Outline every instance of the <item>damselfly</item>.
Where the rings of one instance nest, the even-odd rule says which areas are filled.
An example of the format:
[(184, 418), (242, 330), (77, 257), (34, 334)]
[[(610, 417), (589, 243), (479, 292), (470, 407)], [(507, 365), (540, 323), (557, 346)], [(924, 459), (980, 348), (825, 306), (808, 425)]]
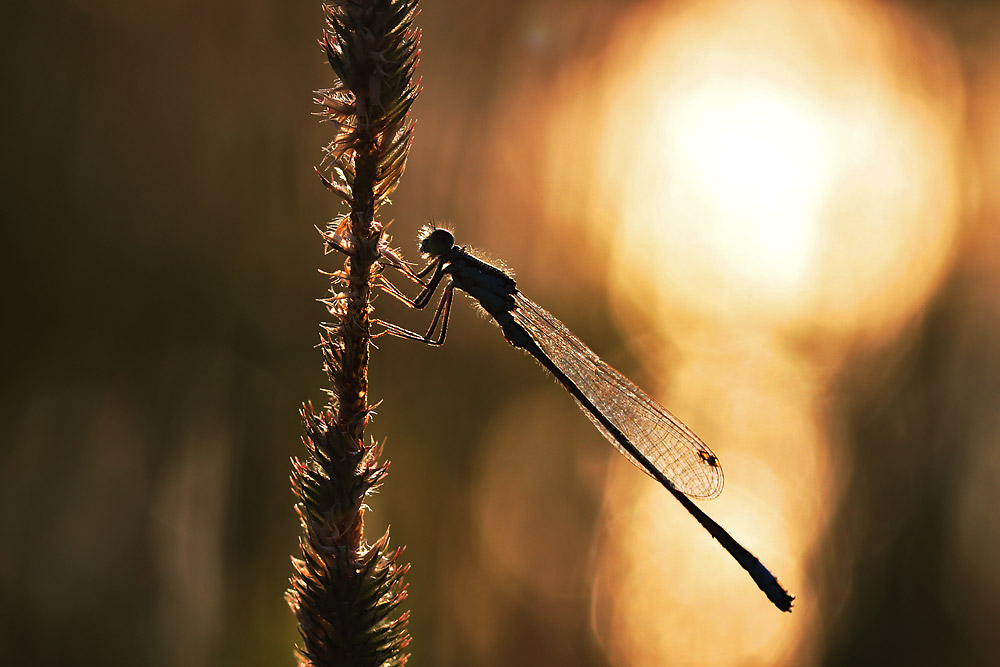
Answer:
[(391, 335), (435, 345), (444, 344), (455, 287), (467, 293), (497, 322), (509, 344), (527, 351), (566, 388), (595, 425), (622, 454), (665, 487), (738, 562), (773, 603), (782, 611), (791, 611), (794, 597), (785, 590), (773, 574), (754, 556), (688, 498), (710, 499), (719, 495), (723, 486), (723, 472), (717, 456), (683, 423), (616, 370), (604, 362), (558, 320), (519, 292), (513, 279), (501, 269), (470, 254), (465, 247), (455, 245), (452, 232), (438, 227), (421, 238), (420, 249), (431, 261), (418, 272), (411, 272), (394, 257), (390, 264), (405, 271), (425, 288), (412, 300), (385, 280), (382, 287), (415, 309), (426, 308), (445, 276), (449, 278), (426, 334), (422, 335), (390, 323), (376, 321)]

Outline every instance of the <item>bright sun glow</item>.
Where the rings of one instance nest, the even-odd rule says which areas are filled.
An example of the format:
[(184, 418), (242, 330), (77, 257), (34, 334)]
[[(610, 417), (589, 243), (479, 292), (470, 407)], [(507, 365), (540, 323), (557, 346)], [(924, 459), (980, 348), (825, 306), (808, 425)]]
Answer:
[[(567, 174), (579, 173), (587, 145), (580, 137), (593, 137), (594, 169), (581, 194), (567, 195), (566, 175), (555, 174), (556, 204), (569, 223), (590, 220), (605, 252), (611, 242), (619, 257), (616, 279), (636, 298), (711, 316), (764, 326), (817, 326), (836, 331), (882, 335), (899, 325), (936, 285), (949, 261), (956, 221), (955, 158), (948, 115), (955, 105), (939, 105), (937, 100), (960, 100), (960, 90), (928, 98), (918, 76), (949, 77), (947, 55), (923, 54), (936, 65), (920, 74), (899, 69), (911, 57), (890, 55), (908, 40), (891, 21), (846, 2), (794, 3), (773, 0), (749, 3), (718, 1), (679, 11), (670, 3), (661, 15), (652, 5), (621, 31), (596, 93), (592, 72), (586, 72), (577, 86), (588, 87), (578, 111), (559, 119), (553, 153)], [(653, 291), (640, 296), (636, 284)]]
[(741, 279), (757, 282), (770, 289), (788, 290), (801, 281), (814, 256), (823, 199), (830, 185), (834, 151), (825, 116), (809, 100), (767, 83), (728, 80), (723, 77), (707, 80), (683, 95), (677, 96), (661, 119), (661, 147), (664, 161), (686, 165), (677, 175), (678, 183), (665, 191), (671, 197), (684, 196), (689, 210), (698, 210), (703, 233), (715, 240), (708, 247), (717, 253), (716, 261), (739, 271)]
[[(792, 620), (775, 615), (721, 550), (682, 514), (673, 526), (661, 493), (650, 484), (650, 515), (633, 513), (639, 491), (630, 477), (627, 492), (608, 503), (612, 536), (599, 559), (594, 623), (616, 664), (809, 664), (793, 658), (824, 620), (802, 568), (840, 492), (829, 452), (837, 437), (825, 420), (827, 378), (851, 346), (875, 345), (893, 336), (925, 305), (949, 268), (957, 229), (956, 134), (962, 91), (953, 51), (911, 17), (878, 2), (768, 0), (641, 3), (617, 29), (613, 46), (598, 67), (584, 65), (566, 87), (577, 95), (553, 124), (551, 142), (553, 215), (579, 233), (581, 220), (589, 222), (598, 263), (607, 263), (622, 326), (648, 335), (651, 324), (663, 337), (641, 340), (648, 376), (669, 387), (669, 406), (709, 443), (716, 443), (727, 474), (727, 490), (712, 510), (800, 596)], [(821, 341), (821, 346), (790, 346), (789, 340)]]

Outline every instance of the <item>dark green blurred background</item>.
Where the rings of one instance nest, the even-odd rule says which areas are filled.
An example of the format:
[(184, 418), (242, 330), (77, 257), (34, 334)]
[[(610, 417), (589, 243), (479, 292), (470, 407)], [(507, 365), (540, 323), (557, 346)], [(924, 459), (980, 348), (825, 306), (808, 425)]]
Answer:
[[(311, 92), (333, 78), (316, 43), (323, 22), (319, 2), (62, 0), (8, 6), (3, 33), (3, 377), (0, 422), (0, 646), (8, 665), (290, 665), (297, 630), (283, 598), (298, 530), (289, 489), (289, 456), (301, 455), (297, 410), (301, 401), (325, 402), (317, 335), (326, 283), (316, 268), (334, 269), (340, 258), (324, 256), (316, 229), (334, 216), (337, 202), (311, 172), (330, 133), (312, 114)], [(1000, 361), (997, 211), (1000, 11), (994, 2), (925, 2), (894, 5), (932, 28), (958, 54), (964, 91), (962, 137), (965, 196), (956, 262), (938, 291), (896, 338), (856, 356), (837, 373), (824, 400), (846, 451), (832, 454), (846, 494), (828, 506), (830, 528), (803, 552), (798, 589), (816, 592), (800, 602), (813, 622), (794, 638), (796, 660), (811, 664), (990, 664), (996, 655), (988, 632), (1000, 612), (1000, 526), (994, 511), (1000, 477)], [(557, 388), (468, 308), (459, 307), (446, 350), (429, 350), (382, 338), (372, 355), (371, 396), (384, 400), (368, 432), (382, 440), (393, 470), (366, 521), (370, 540), (391, 523), (393, 542), (408, 547), (413, 665), (627, 664), (594, 630), (591, 574), (608, 449)], [(464, 241), (490, 249), (518, 269), (519, 282), (618, 367), (647, 381), (612, 320), (599, 259), (581, 259), (565, 229), (541, 228), (542, 154), (523, 150), (538, 129), (509, 122), (509, 104), (545, 104), (526, 95), (605, 41), (617, 15), (636, 3), (474, 2), (424, 2), (420, 72), (425, 89), (412, 111), (419, 122), (406, 174), (382, 218), (410, 258), (418, 228), (432, 218), (454, 222)], [(506, 464), (483, 448), (506, 414), (542, 409), (536, 479), (511, 481), (512, 490), (547, 491), (533, 507), (556, 531), (515, 547), (558, 576), (550, 588), (511, 580), (488, 565), (477, 507), (488, 469)], [(382, 300), (380, 313), (417, 329), (424, 320)], [(719, 664), (761, 664), (761, 659), (736, 656)], [(566, 449), (546, 450), (549, 438), (566, 441)], [(684, 655), (676, 663), (703, 664), (698, 655)]]

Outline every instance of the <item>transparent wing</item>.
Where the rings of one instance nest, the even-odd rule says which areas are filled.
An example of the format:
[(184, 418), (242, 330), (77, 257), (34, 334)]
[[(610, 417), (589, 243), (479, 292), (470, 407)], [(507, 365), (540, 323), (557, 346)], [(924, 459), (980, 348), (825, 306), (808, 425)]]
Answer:
[[(561, 322), (517, 291), (514, 296), (517, 308), (511, 312), (515, 319), (553, 362), (636, 448), (683, 493), (694, 498), (707, 499), (719, 496), (723, 487), (724, 479), (721, 464), (709, 448), (679, 420), (620, 373), (603, 361), (564, 326)], [(584, 409), (589, 418), (615, 447), (638, 467), (643, 468), (588, 411)]]

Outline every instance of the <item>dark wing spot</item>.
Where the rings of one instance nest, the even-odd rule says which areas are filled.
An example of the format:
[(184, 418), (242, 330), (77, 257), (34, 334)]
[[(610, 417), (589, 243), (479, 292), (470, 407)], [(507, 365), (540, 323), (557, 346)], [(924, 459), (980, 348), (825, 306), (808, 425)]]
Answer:
[(699, 450), (699, 456), (709, 465), (713, 467), (719, 467), (720, 465), (718, 457), (711, 453), (707, 451), (703, 450)]

